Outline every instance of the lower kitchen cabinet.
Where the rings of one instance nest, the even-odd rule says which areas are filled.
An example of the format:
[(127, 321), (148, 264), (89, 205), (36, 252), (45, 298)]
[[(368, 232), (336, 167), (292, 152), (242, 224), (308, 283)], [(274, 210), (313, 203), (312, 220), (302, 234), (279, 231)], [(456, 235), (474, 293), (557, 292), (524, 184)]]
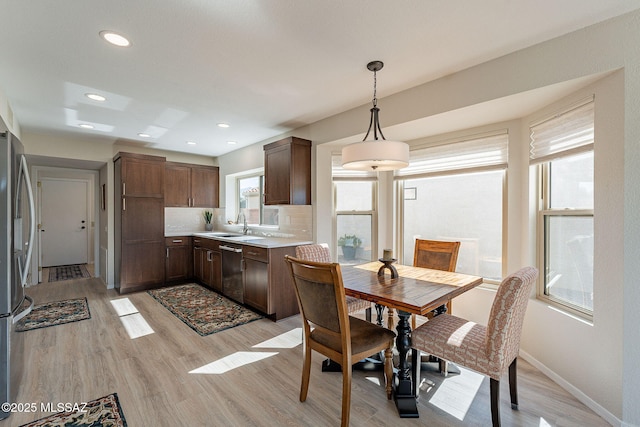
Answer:
[(179, 237), (171, 237), (165, 238), (165, 249), (166, 253), (165, 264), (165, 281), (169, 283), (174, 282), (184, 282), (190, 279), (193, 275), (192, 248), (191, 237), (185, 236)]
[(264, 248), (247, 245), (243, 245), (243, 261), (244, 303), (268, 315), (274, 320), (279, 320), (297, 314), (299, 310), (294, 288), (284, 259), (285, 255), (295, 255), (295, 247)]
[(222, 292), (221, 261), (221, 255), (218, 247), (219, 245), (217, 241), (209, 239), (193, 238), (193, 277), (199, 282), (221, 293)]
[(243, 259), (244, 303), (253, 307), (267, 314), (272, 314), (269, 309), (274, 304), (269, 304), (269, 274), (268, 251), (267, 249), (243, 246)]

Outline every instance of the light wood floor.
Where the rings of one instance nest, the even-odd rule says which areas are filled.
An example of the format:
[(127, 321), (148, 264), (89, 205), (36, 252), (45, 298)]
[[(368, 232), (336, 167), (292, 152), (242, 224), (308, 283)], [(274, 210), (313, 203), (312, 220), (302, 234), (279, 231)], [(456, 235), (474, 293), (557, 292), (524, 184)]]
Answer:
[[(87, 296), (92, 319), (74, 323), (24, 332), (29, 369), (18, 396), (18, 402), (72, 402), (82, 402), (117, 392), (129, 426), (338, 426), (340, 421), (341, 399), (341, 374), (320, 372), (321, 356), (315, 353), (308, 398), (304, 404), (299, 401), (302, 354), (300, 342), (300, 318), (295, 316), (276, 323), (264, 319), (202, 338), (144, 292), (121, 296), (114, 290), (107, 291), (99, 278), (43, 284), (27, 289), (37, 303)], [(437, 375), (429, 376), (419, 399), (420, 419), (399, 419), (393, 401), (386, 400), (381, 373), (356, 372), (353, 376), (351, 412), (351, 426), (487, 426), (491, 424), (488, 381), (468, 372), (443, 378)], [(509, 404), (508, 380), (502, 380), (502, 421), (505, 426), (604, 426), (609, 425), (525, 361), (519, 360), (519, 385), (520, 411), (512, 411)], [(156, 333), (133, 339), (125, 331), (109, 300), (128, 297)], [(49, 415), (41, 412), (14, 414), (0, 426), (15, 426)], [(293, 346), (270, 340), (292, 331), (287, 337), (295, 339)], [(195, 370), (209, 373), (189, 373)]]

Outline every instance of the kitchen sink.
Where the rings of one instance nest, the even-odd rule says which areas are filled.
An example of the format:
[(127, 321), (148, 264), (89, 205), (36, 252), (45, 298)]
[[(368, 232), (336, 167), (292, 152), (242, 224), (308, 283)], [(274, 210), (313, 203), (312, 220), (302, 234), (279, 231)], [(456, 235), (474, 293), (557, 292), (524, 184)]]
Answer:
[[(225, 237), (229, 238), (231, 240), (237, 241), (241, 241), (258, 240), (266, 238), (261, 236), (247, 235), (232, 235), (230, 236), (223, 236)], [(220, 237), (224, 237), (222, 236), (220, 236)]]

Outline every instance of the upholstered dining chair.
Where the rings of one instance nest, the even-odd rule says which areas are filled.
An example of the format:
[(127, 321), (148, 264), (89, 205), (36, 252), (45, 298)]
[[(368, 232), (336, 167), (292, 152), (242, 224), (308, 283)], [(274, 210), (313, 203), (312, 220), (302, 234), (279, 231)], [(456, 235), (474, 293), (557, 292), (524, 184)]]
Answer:
[(309, 385), (312, 350), (319, 352), (342, 366), (343, 385), (342, 390), (342, 426), (347, 427), (349, 423), (352, 371), (351, 366), (358, 361), (373, 354), (385, 350), (384, 367), (387, 399), (391, 399), (393, 369), (392, 364), (392, 349), (395, 333), (378, 325), (348, 315), (344, 287), (339, 263), (323, 263), (301, 260), (287, 255), (285, 258), (293, 281), (303, 323), (304, 337), (304, 359), (300, 392), (300, 402), (306, 401)]
[[(295, 250), (297, 258), (308, 261), (328, 263), (332, 262), (329, 248), (327, 244), (322, 243), (318, 244), (313, 244), (297, 246)], [(353, 314), (359, 311), (365, 310), (366, 321), (371, 321), (371, 303), (368, 301), (353, 297), (347, 295), (346, 299), (348, 311), (349, 314)]]
[[(500, 426), (499, 399), (499, 380), (508, 369), (512, 410), (518, 407), (516, 372), (522, 325), (529, 297), (534, 283), (538, 275), (538, 270), (532, 267), (525, 267), (505, 278), (498, 288), (490, 313), (487, 327), (449, 314), (440, 314), (412, 331), (412, 355), (415, 361), (418, 351), (423, 351), (445, 360), (458, 364), (490, 377), (491, 410), (493, 426)], [(412, 370), (414, 385), (420, 382), (420, 363), (413, 363)]]

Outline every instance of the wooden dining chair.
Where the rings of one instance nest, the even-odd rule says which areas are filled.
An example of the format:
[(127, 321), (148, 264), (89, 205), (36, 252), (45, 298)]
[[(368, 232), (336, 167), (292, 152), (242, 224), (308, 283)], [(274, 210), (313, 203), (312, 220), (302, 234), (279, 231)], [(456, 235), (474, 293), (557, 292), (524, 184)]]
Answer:
[(302, 260), (287, 255), (285, 258), (293, 281), (303, 323), (304, 337), (304, 357), (300, 395), (300, 402), (306, 401), (309, 384), (312, 350), (319, 352), (342, 366), (343, 385), (342, 390), (342, 427), (347, 427), (349, 423), (352, 371), (351, 366), (360, 360), (383, 350), (385, 354), (384, 367), (387, 399), (391, 399), (393, 369), (392, 364), (392, 349), (395, 333), (378, 325), (348, 315), (340, 265), (336, 263), (322, 263)]
[[(467, 367), (490, 378), (491, 413), (493, 426), (500, 426), (499, 401), (499, 380), (508, 370), (512, 410), (518, 407), (516, 372), (522, 326), (527, 305), (533, 285), (538, 275), (538, 270), (532, 267), (525, 267), (504, 279), (498, 289), (490, 313), (487, 326), (483, 326), (459, 317), (448, 314), (440, 314), (412, 331), (411, 337), (412, 355), (415, 359), (417, 351), (423, 351), (445, 360)], [(420, 364), (415, 362), (412, 367), (414, 385), (420, 383)]]
[[(297, 258), (308, 261), (331, 263), (331, 255), (328, 245), (322, 243), (320, 244), (313, 244), (297, 246), (295, 250)], [(354, 297), (348, 296), (346, 298), (348, 312), (350, 315), (365, 309), (365, 317), (367, 321), (371, 322), (371, 302)]]
[[(413, 264), (414, 266), (452, 272), (456, 269), (458, 254), (461, 242), (457, 241), (453, 242), (420, 239), (416, 239), (414, 250), (414, 259)], [(447, 312), (451, 313), (451, 299), (446, 304)], [(412, 328), (415, 328), (415, 314), (412, 318)], [(426, 315), (431, 318), (436, 314), (432, 312)]]

